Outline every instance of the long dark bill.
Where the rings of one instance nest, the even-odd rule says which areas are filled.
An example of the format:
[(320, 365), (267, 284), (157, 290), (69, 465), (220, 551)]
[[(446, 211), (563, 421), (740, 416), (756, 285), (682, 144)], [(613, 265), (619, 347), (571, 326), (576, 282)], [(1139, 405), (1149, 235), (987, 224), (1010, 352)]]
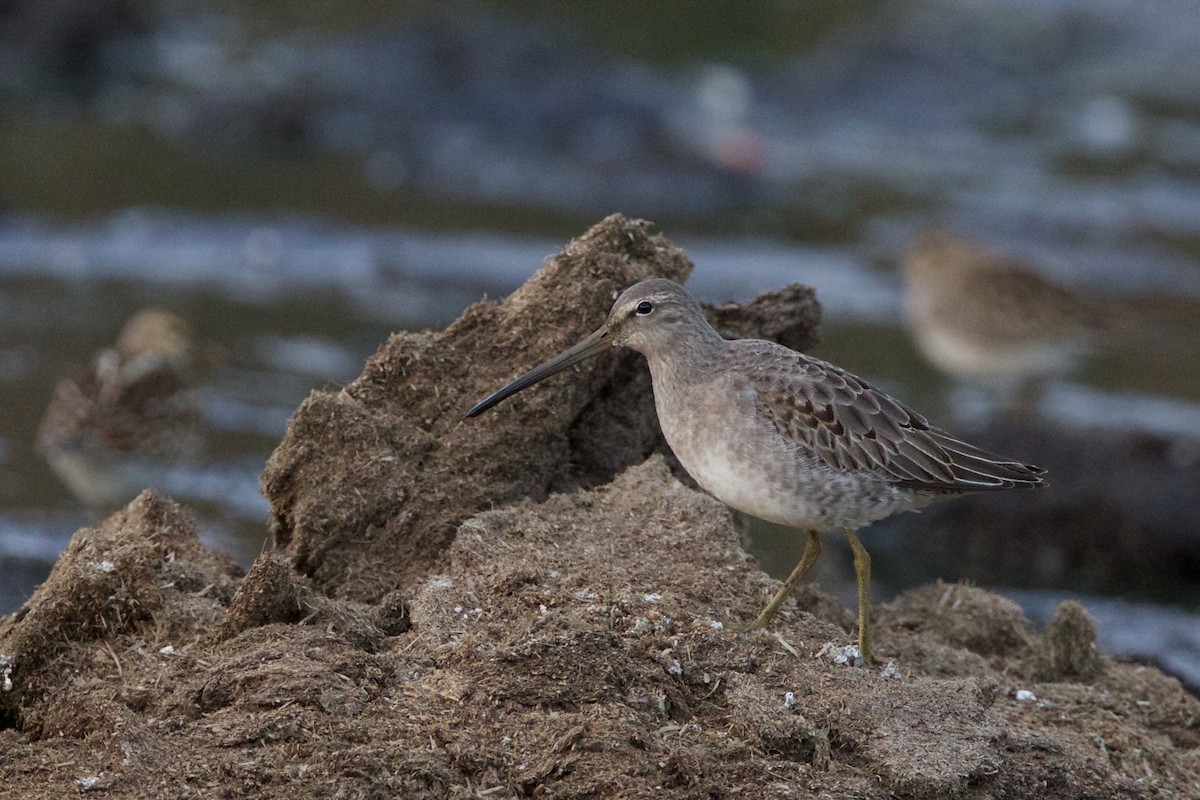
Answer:
[(467, 418), (474, 417), (491, 408), (510, 396), (551, 376), (558, 373), (579, 362), (596, 354), (609, 345), (607, 326), (601, 328), (574, 346), (546, 362), (536, 367), (479, 402), (466, 413)]

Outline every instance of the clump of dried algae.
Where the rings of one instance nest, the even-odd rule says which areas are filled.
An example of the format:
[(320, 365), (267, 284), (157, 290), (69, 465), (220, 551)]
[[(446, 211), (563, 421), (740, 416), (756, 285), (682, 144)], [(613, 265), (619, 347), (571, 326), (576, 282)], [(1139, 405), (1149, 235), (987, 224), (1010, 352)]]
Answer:
[[(0, 794), (33, 799), (101, 789), (106, 797), (905, 797), (1112, 798), (1200, 796), (1200, 703), (1158, 670), (1100, 659), (1086, 611), (1069, 603), (1041, 636), (1012, 603), (975, 587), (941, 585), (919, 589), (880, 609), (875, 645), (891, 669), (843, 667), (822, 653), (853, 640), (842, 609), (808, 589), (803, 610), (789, 610), (767, 631), (739, 635), (734, 626), (752, 617), (775, 586), (743, 552), (728, 511), (673, 471), (655, 421), (644, 369), (630, 353), (604, 356), (468, 422), (461, 415), (474, 400), (598, 326), (616, 291), (648, 275), (686, 278), (688, 259), (645, 223), (613, 216), (593, 227), (504, 302), (475, 304), (444, 332), (393, 335), (347, 388), (306, 399), (263, 475), (278, 551), (261, 557), (244, 577), (228, 558), (204, 549), (187, 515), (171, 501), (146, 493), (99, 526), (78, 531), (49, 578), (22, 609), (0, 621)], [(795, 286), (747, 306), (711, 310), (724, 329), (811, 343), (818, 311), (810, 291)]]

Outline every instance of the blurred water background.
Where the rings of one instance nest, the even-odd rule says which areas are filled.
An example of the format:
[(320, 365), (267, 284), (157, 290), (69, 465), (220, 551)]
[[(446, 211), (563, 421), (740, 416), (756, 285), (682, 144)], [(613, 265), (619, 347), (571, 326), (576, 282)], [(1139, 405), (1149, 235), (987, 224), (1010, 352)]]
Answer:
[[(1200, 525), (1189, 509), (1200, 496), (1200, 369), (1200, 5), (1191, 0), (938, 0), (569, 4), (545, 2), (229, 2), (225, 0), (14, 0), (0, 9), (0, 613), (15, 608), (43, 577), (74, 530), (97, 520), (33, 453), (34, 432), (56, 379), (114, 338), (124, 319), (146, 304), (178, 311), (226, 355), (202, 393), (210, 444), (205, 461), (163, 476), (167, 489), (196, 513), (207, 540), (248, 564), (266, 544), (266, 508), (257, 477), (295, 408), (311, 389), (346, 383), (390, 331), (444, 326), (472, 300), (509, 293), (573, 236), (612, 211), (651, 219), (697, 263), (689, 287), (704, 300), (745, 299), (796, 280), (816, 286), (826, 314), (818, 354), (873, 380), (950, 427), (965, 431), (986, 427), (989, 408), (921, 360), (903, 326), (898, 258), (922, 228), (941, 224), (1024, 257), (1055, 280), (1152, 310), (1167, 326), (1149, 341), (1114, 348), (1048, 387), (1039, 412), (1052, 426), (1082, 437), (1135, 434), (1162, 448), (1177, 509), (1162, 518), (1181, 558), (1157, 580), (1130, 581), (1031, 568), (993, 572), (928, 553), (868, 530), (880, 597), (938, 577), (1006, 588), (1040, 619), (1062, 595), (1088, 593), (1106, 646), (1155, 659), (1200, 686)], [(759, 528), (751, 547), (775, 575), (787, 574), (798, 553), (797, 536)], [(1080, 471), (1108, 472), (1110, 463), (1084, 464)]]

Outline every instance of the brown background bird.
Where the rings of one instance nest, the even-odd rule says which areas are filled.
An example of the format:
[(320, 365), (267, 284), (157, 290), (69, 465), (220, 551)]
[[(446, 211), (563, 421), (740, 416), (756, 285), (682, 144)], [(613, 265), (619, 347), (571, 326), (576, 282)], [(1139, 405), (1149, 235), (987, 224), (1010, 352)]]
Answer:
[(37, 434), (36, 449), (81, 502), (105, 507), (126, 501), (142, 489), (153, 485), (164, 464), (197, 457), (202, 445), (198, 399), (194, 385), (198, 363), (198, 351), (192, 326), (175, 314), (157, 309), (141, 310), (126, 322), (114, 346), (100, 350), (91, 363), (58, 382)]
[(1036, 382), (1073, 370), (1116, 324), (1119, 311), (1110, 303), (1075, 292), (1044, 277), (1023, 261), (979, 246), (943, 229), (925, 232), (904, 256), (906, 317), (911, 331), (925, 357), (942, 371), (963, 380), (1013, 390), (1034, 391)]

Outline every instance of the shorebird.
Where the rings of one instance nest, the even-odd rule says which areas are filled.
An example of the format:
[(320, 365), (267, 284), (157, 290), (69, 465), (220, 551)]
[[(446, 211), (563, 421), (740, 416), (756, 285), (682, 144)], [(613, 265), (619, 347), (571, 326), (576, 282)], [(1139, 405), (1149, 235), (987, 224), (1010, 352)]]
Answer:
[(193, 384), (199, 355), (191, 327), (176, 314), (149, 308), (137, 313), (125, 323), (115, 345), (100, 351), (89, 366), (80, 368), (57, 384), (38, 431), (36, 448), (64, 483), (84, 503), (103, 507), (126, 501), (144, 488), (156, 485), (165, 464), (197, 456), (202, 444), (198, 398)]
[(905, 255), (906, 311), (911, 330), (925, 357), (941, 370), (961, 379), (997, 386), (1029, 383), (1071, 370), (1090, 351), (1113, 321), (1113, 310), (1045, 278), (1015, 258), (976, 246), (940, 229), (924, 233)]
[(865, 663), (873, 663), (869, 625), (870, 557), (857, 536), (857, 530), (884, 517), (964, 493), (1041, 485), (1044, 470), (976, 448), (929, 424), (925, 418), (842, 368), (765, 340), (724, 340), (705, 318), (699, 305), (680, 285), (665, 279), (648, 279), (629, 288), (618, 297), (603, 326), (575, 346), (526, 373), (476, 404), (466, 415), (472, 418), (512, 395), (609, 347), (629, 347), (647, 357), (658, 419), (669, 446), (694, 480), (719, 500), (744, 513), (806, 531), (807, 540), (799, 563), (747, 630), (766, 626), (821, 554), (819, 532), (842, 531), (853, 551), (858, 597), (858, 647)]

